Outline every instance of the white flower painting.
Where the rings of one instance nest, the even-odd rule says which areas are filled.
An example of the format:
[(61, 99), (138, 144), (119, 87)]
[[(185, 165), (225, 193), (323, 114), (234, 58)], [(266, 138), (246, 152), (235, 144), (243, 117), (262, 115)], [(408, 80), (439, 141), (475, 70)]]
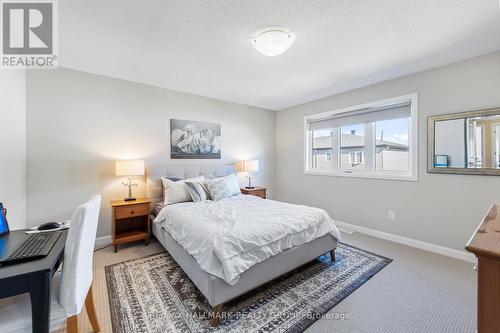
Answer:
[(171, 119), (170, 123), (171, 129), (171, 159), (221, 159), (221, 154), (220, 140), (221, 138), (221, 125), (206, 123), (182, 120)]

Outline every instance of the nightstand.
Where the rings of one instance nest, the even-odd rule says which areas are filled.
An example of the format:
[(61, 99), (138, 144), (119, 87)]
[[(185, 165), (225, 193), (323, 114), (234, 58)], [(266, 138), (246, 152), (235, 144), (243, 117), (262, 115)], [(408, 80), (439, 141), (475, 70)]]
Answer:
[(263, 187), (256, 187), (253, 189), (241, 188), (241, 193), (247, 195), (252, 195), (260, 197), (264, 199), (266, 199), (267, 193), (267, 188)]
[(147, 246), (149, 244), (150, 234), (150, 222), (149, 224), (150, 203), (150, 199), (139, 199), (132, 201), (127, 201), (121, 200), (115, 201), (111, 201), (112, 213), (112, 240), (114, 248), (114, 252), (118, 252), (118, 245), (140, 240), (144, 240)]

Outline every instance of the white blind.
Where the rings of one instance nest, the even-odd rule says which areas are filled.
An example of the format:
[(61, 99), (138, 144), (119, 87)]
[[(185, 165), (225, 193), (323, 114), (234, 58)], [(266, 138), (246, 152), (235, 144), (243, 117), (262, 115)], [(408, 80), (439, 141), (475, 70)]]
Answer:
[(411, 101), (389, 105), (377, 107), (373, 107), (337, 114), (321, 119), (308, 120), (308, 126), (310, 130), (314, 130), (325, 129), (356, 124), (360, 124), (393, 119), (405, 118), (411, 116)]

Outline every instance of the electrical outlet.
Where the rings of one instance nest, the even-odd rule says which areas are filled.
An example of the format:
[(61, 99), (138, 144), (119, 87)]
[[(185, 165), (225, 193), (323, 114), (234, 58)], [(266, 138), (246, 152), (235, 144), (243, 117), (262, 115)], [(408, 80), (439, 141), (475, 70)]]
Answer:
[(395, 221), (396, 219), (396, 215), (395, 211), (388, 211), (387, 219), (390, 221)]

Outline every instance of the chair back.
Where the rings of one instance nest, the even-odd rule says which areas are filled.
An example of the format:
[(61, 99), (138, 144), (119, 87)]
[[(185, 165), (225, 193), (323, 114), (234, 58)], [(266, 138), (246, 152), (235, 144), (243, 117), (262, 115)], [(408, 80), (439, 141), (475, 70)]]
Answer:
[(95, 241), (101, 201), (101, 195), (95, 195), (87, 202), (79, 206), (73, 213), (65, 247), (61, 286), (59, 296), (59, 302), (64, 309), (68, 317), (79, 314), (83, 307), (87, 294), (92, 283), (93, 271), (92, 266)]

